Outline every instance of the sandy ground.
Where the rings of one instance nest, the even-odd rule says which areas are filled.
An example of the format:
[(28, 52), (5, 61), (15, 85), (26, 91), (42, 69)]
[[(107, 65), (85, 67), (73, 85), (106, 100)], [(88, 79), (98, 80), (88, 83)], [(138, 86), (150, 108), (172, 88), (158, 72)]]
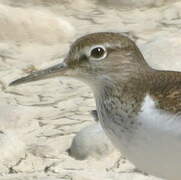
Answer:
[(140, 48), (149, 64), (153, 67), (160, 69), (181, 70), (181, 2), (168, 0), (101, 0), (97, 1), (85, 0), (32, 0), (28, 1), (24, 0), (0, 0), (0, 89), (0, 156), (0, 180), (7, 180), (122, 180), (156, 180), (156, 178), (137, 171), (111, 144), (103, 132), (99, 124), (95, 122), (90, 114), (91, 110), (95, 109), (95, 104), (90, 89), (80, 82), (72, 79), (54, 79), (23, 85), (16, 87), (8, 87), (8, 83), (30, 72), (56, 63), (62, 60), (68, 50), (70, 43), (78, 37), (90, 32), (101, 31), (111, 31), (126, 32), (133, 38)]

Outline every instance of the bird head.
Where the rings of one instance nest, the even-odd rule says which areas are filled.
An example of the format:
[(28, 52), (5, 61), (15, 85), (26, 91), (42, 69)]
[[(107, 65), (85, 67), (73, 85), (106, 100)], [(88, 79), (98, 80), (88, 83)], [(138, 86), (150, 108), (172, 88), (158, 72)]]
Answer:
[(112, 79), (125, 80), (132, 74), (137, 73), (146, 67), (148, 67), (141, 53), (133, 41), (126, 36), (121, 35), (120, 33), (106, 32), (99, 32), (86, 35), (78, 39), (72, 44), (68, 53), (63, 62), (43, 70), (37, 71), (25, 77), (16, 80), (10, 83), (10, 85), (16, 85), (30, 82), (45, 79), (56, 77), (65, 76), (76, 78), (88, 83), (92, 85), (101, 83), (106, 79)]

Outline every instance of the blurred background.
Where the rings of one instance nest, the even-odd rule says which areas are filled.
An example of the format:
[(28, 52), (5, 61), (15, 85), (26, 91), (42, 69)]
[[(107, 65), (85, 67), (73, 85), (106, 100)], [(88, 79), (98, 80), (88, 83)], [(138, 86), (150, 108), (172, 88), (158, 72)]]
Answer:
[(71, 43), (77, 38), (91, 32), (109, 31), (125, 33), (134, 40), (142, 52), (147, 62), (153, 67), (157, 69), (174, 70), (181, 71), (181, 1), (177, 0), (0, 0), (0, 180), (121, 180), (155, 180), (156, 178), (144, 174), (135, 170), (133, 166), (118, 152), (112, 146), (99, 125), (90, 114), (91, 110), (95, 109), (95, 104), (90, 89), (80, 82), (72, 79), (61, 78), (42, 81), (15, 87), (7, 87), (11, 81), (37, 70), (51, 65), (61, 61), (66, 54)]

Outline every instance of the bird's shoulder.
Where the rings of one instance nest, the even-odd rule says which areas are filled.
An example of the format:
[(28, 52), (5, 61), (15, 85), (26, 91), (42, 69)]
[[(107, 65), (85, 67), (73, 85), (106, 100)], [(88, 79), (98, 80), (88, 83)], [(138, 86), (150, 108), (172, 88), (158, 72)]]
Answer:
[[(161, 72), (160, 76), (162, 76), (159, 80), (159, 82), (153, 87), (151, 93), (150, 91), (150, 96), (153, 98), (156, 103), (156, 106), (160, 109), (170, 112), (174, 113), (178, 113), (181, 112), (181, 72), (176, 72), (169, 71), (165, 72)], [(164, 75), (166, 76), (164, 78), (163, 74)]]

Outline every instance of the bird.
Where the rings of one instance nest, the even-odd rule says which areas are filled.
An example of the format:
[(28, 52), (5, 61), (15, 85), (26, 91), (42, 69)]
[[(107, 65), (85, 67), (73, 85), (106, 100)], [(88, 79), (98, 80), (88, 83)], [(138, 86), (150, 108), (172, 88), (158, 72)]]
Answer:
[(95, 115), (95, 119), (99, 120), (106, 134), (114, 145), (128, 160), (134, 164), (137, 169), (154, 176), (170, 180), (181, 180), (181, 87), (181, 72), (154, 69), (150, 66), (133, 40), (124, 34), (117, 32), (94, 32), (83, 36), (74, 41), (63, 61), (51, 67), (34, 72), (26, 76), (12, 82), (8, 85), (13, 86), (34, 81), (64, 76), (74, 78), (82, 81), (89, 86), (93, 93), (96, 105), (96, 110), (92, 110)]

